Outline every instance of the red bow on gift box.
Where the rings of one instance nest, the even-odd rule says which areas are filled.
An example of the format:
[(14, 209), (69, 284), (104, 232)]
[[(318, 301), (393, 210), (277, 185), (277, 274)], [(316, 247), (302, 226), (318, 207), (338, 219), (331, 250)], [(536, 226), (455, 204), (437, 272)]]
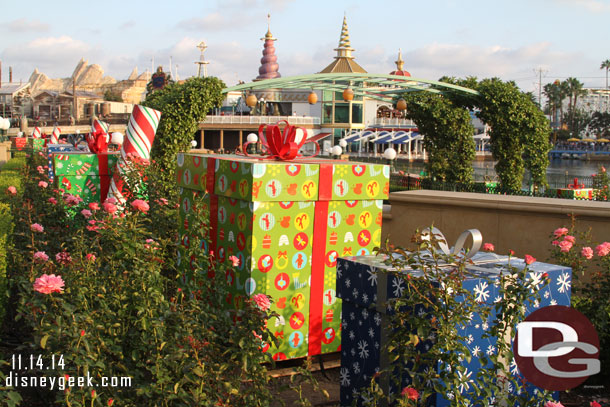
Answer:
[(92, 127), (93, 131), (87, 135), (87, 143), (91, 152), (98, 154), (103, 153), (108, 151), (108, 143), (109, 137), (102, 125), (98, 120), (95, 120)]
[[(271, 125), (264, 124), (259, 126), (258, 134), (260, 142), (263, 148), (262, 153), (267, 156), (262, 158), (287, 161), (304, 156), (298, 152), (302, 146), (308, 143), (314, 143), (316, 151), (312, 156), (319, 154), (320, 150), (319, 146), (316, 141), (307, 141), (307, 133), (306, 129), (296, 127), (289, 124), (287, 120), (283, 120)], [(254, 142), (248, 142), (243, 145), (243, 152), (246, 156), (250, 156), (247, 151), (247, 147), (251, 144), (257, 144)], [(297, 130), (301, 129), (301, 137), (297, 141)], [(286, 123), (283, 130), (280, 129), (280, 123)]]

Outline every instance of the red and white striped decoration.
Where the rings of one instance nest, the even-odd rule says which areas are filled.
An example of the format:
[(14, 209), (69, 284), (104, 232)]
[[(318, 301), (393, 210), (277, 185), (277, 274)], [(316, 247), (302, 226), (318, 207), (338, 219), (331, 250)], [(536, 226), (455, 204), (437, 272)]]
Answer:
[(54, 127), (54, 128), (50, 138), (49, 144), (58, 144), (59, 142), (59, 138), (61, 134), (61, 130), (58, 126)]
[(125, 140), (121, 148), (119, 160), (113, 172), (113, 176), (109, 188), (108, 197), (114, 197), (121, 204), (125, 203), (125, 198), (123, 195), (123, 188), (124, 184), (123, 173), (128, 164), (129, 159), (128, 156), (136, 156), (142, 159), (149, 159), (151, 149), (161, 116), (161, 112), (144, 106), (136, 105), (133, 110), (127, 127)]
[(37, 139), (41, 138), (41, 132), (39, 127), (34, 127), (32, 135), (33, 138)]
[(107, 134), (109, 130), (109, 124), (105, 122), (95, 119), (92, 124), (92, 132), (94, 133), (98, 133), (96, 132), (100, 131), (103, 133)]

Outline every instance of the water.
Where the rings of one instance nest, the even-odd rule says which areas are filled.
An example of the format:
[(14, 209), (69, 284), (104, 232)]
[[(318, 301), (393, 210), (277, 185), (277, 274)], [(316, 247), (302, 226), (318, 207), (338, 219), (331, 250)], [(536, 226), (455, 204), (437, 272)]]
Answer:
[[(607, 161), (592, 161), (569, 159), (557, 159), (551, 160), (547, 172), (547, 180), (551, 188), (563, 188), (572, 183), (574, 178), (579, 178), (579, 183), (585, 183), (586, 186), (590, 186), (591, 179), (591, 175), (597, 173), (600, 165), (610, 169), (610, 156)], [(497, 179), (493, 161), (474, 161), (473, 164), (475, 181), (492, 180)], [(398, 160), (395, 167), (406, 172), (418, 174), (424, 169), (424, 164), (420, 162), (412, 162), (410, 163), (405, 160)], [(529, 173), (526, 169), (524, 176), (524, 187), (526, 187), (530, 179)]]

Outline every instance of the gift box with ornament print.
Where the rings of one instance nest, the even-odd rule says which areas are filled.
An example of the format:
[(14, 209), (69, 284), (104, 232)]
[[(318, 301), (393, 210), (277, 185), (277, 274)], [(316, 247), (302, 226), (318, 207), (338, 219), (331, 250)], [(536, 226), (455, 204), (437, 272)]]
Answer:
[(119, 157), (119, 153), (102, 153), (98, 154), (75, 152), (69, 152), (52, 153), (55, 179), (54, 181), (58, 188), (63, 188), (67, 192), (81, 197), (85, 203), (94, 202), (103, 202), (106, 198), (111, 178), (111, 172), (115, 165)]
[(222, 155), (214, 156), (190, 153), (179, 154), (177, 174), (179, 186), (185, 190), (209, 191), (211, 232), (209, 247), (221, 261), (233, 255), (240, 259), (235, 275), (226, 275), (233, 292), (232, 302), (237, 303), (254, 294), (263, 292), (274, 299), (273, 310), (280, 316), (269, 321), (268, 326), (280, 340), (279, 347), (268, 349), (276, 359), (281, 360), (338, 351), (340, 346), (340, 303), (336, 297), (336, 258), (341, 255), (367, 254), (380, 243), (381, 235), (382, 200), (388, 197), (389, 181), (389, 167), (382, 165), (372, 165), (320, 159), (303, 159), (287, 162)]
[(593, 200), (594, 196), (594, 189), (590, 188), (570, 189), (572, 188), (561, 188), (557, 190), (557, 194), (559, 198), (571, 199), (578, 200)]
[(36, 152), (39, 151), (43, 151), (47, 141), (47, 139), (39, 138), (28, 138), (28, 146), (33, 149), (32, 150)]
[(54, 179), (53, 154), (57, 153), (68, 152), (73, 152), (77, 151), (72, 144), (47, 144), (48, 168), (48, 175), (50, 180), (53, 181)]
[[(388, 355), (383, 352), (386, 344), (388, 316), (386, 309), (387, 300), (400, 297), (406, 293), (404, 280), (387, 271), (394, 270), (384, 263), (381, 256), (368, 255), (339, 258), (337, 262), (337, 296), (342, 299), (342, 334), (340, 383), (341, 405), (365, 405), (369, 397), (368, 391), (374, 374), (388, 367)], [(472, 258), (474, 264), (468, 268), (471, 275), (463, 282), (463, 287), (473, 294), (476, 301), (489, 305), (499, 300), (500, 289), (496, 283), (501, 273), (506, 272), (508, 265), (522, 269), (525, 265), (523, 260), (489, 253), (477, 253)], [(534, 284), (540, 295), (540, 300), (533, 301), (527, 308), (526, 315), (541, 307), (551, 305), (569, 305), (571, 290), (571, 268), (538, 262), (528, 265), (528, 277)], [(467, 325), (459, 328), (459, 334), (467, 339), (465, 343), (471, 352), (472, 358), (470, 362), (464, 361), (463, 385), (453, 391), (467, 392), (481, 367), (481, 359), (496, 352), (497, 339), (484, 337), (495, 316), (491, 314), (487, 320), (482, 320), (480, 315), (474, 314)], [(386, 392), (396, 392), (391, 383), (401, 382), (401, 387), (409, 385), (410, 380), (403, 369), (397, 369), (399, 376), (385, 379)], [(454, 393), (439, 394), (431, 401), (434, 406), (449, 406)], [(510, 363), (511, 373), (519, 374), (514, 359)], [(416, 270), (408, 270), (415, 276), (422, 275)]]

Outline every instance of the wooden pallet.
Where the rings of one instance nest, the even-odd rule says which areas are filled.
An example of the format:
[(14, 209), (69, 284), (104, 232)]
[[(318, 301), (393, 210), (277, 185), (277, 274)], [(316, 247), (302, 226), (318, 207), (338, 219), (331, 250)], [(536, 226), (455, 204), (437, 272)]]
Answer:
[(310, 362), (309, 370), (312, 372), (320, 371), (324, 372), (325, 370), (339, 368), (341, 363), (341, 356), (340, 352), (331, 353), (322, 355), (311, 356), (283, 361), (277, 361), (274, 368), (270, 369), (267, 374), (273, 378), (290, 376), (298, 374), (296, 368), (306, 366), (308, 361)]

